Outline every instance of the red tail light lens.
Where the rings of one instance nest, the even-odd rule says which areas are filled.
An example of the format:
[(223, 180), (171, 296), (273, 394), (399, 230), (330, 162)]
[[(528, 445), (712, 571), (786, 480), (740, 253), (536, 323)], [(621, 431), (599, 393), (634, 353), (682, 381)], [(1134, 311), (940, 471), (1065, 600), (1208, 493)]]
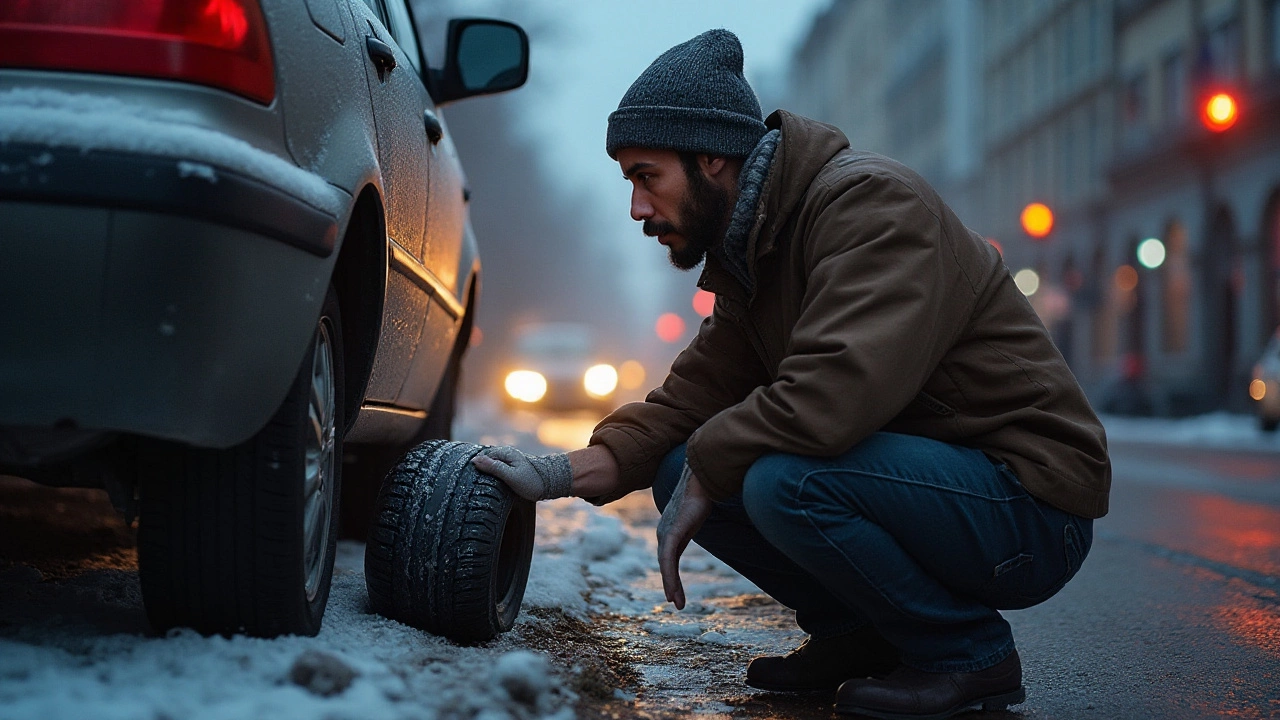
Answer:
[(79, 71), (172, 79), (215, 86), (269, 105), (275, 94), (273, 63), (266, 25), (258, 0), (3, 0), (0, 4), (0, 67)]

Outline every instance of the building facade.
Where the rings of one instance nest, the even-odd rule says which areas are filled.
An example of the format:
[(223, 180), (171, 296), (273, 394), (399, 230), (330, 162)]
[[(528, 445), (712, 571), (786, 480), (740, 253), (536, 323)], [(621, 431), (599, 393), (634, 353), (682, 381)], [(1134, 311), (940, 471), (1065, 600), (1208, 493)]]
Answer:
[[(804, 44), (794, 64), (791, 106), (844, 128), (854, 144), (895, 157), (923, 173), (970, 226), (999, 244), (1007, 262), (1095, 403), (1109, 411), (1179, 415), (1221, 408), (1245, 409), (1250, 368), (1280, 321), (1280, 0), (836, 0)], [(1210, 91), (1227, 90), (1239, 99), (1239, 122), (1223, 132), (1210, 132), (1200, 120), (1200, 107)], [(1048, 236), (1035, 241), (1022, 230), (1019, 213), (1031, 201), (1050, 206), (1056, 222)], [(881, 54), (870, 58), (849, 49), (868, 39)]]
[(793, 60), (789, 80), (789, 94), (778, 105), (841, 128), (856, 148), (884, 154), (906, 163), (935, 185), (966, 222), (977, 215), (974, 178), (981, 164), (981, 88), (975, 60), (980, 46), (979, 0), (836, 0), (816, 20)]

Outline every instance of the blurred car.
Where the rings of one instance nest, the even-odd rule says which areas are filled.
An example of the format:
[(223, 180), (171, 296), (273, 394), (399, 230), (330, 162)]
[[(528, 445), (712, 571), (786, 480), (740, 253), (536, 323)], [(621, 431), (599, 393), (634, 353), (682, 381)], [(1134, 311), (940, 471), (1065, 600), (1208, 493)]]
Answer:
[(480, 269), (461, 167), (440, 104), (519, 87), (528, 73), (528, 42), (523, 30), (509, 23), (476, 19), (450, 22), (443, 68), (427, 66), (407, 0), (20, 0), (0, 4), (0, 228), (0, 471), (49, 484), (104, 487), (129, 520), (139, 516), (139, 573), (148, 616), (157, 629), (186, 625), (204, 632), (315, 635), (326, 607), (334, 558), (345, 442), (395, 449), (417, 439), (449, 435)]
[(509, 370), (503, 376), (503, 397), (506, 408), (563, 412), (580, 410), (606, 412), (614, 408), (619, 376), (615, 365), (605, 361), (597, 347), (589, 327), (574, 323), (553, 322), (527, 324), (516, 328)]
[(1280, 327), (1276, 332), (1266, 346), (1261, 356), (1253, 368), (1252, 378), (1249, 388), (1250, 397), (1254, 400), (1255, 410), (1262, 430), (1273, 433), (1280, 425)]

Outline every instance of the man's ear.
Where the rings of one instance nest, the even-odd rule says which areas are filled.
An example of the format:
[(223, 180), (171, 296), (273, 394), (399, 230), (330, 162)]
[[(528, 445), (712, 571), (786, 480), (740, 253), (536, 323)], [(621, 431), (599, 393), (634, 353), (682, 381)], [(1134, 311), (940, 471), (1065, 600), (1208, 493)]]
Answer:
[(722, 174), (728, 165), (728, 161), (726, 157), (706, 154), (699, 154), (697, 157), (698, 164), (704, 175), (711, 179), (715, 179)]

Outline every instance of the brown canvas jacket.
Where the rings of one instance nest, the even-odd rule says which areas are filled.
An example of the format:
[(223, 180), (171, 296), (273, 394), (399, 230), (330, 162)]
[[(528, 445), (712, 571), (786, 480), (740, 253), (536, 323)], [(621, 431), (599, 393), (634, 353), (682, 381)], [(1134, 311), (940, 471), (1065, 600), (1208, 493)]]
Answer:
[(710, 256), (698, 285), (717, 295), (714, 311), (675, 361), (665, 382), (642, 402), (623, 406), (599, 423), (590, 442), (607, 446), (617, 461), (626, 489), (600, 503), (652, 484), (659, 462), (671, 448), (687, 440), (687, 463), (715, 499), (740, 492), (747, 469), (765, 453), (781, 452), (812, 456), (837, 456), (878, 430), (912, 434), (979, 449), (1009, 466), (1030, 493), (1066, 511), (1094, 519), (1107, 513), (1111, 473), (1104, 430), (1059, 351), (991, 244), (965, 227), (920, 175), (887, 157), (851, 150), (839, 129), (779, 110), (765, 121), (770, 128), (781, 128), (781, 142), (761, 195), (756, 224), (748, 245), (748, 265), (756, 286), (752, 295)]

